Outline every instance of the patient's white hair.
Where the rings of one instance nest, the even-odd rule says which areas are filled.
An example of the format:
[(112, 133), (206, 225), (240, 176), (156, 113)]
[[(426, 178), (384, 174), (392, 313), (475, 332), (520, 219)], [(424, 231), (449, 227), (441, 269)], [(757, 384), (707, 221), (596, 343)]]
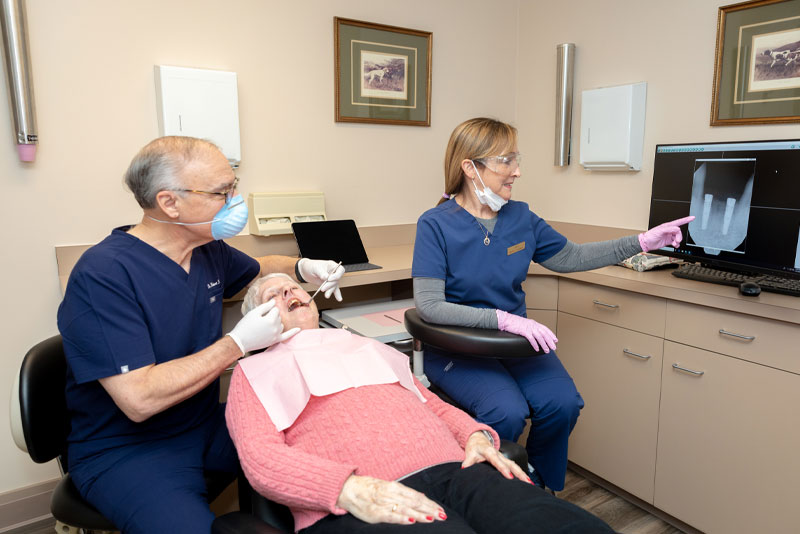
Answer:
[(288, 279), (289, 281), (296, 282), (291, 277), (284, 273), (270, 273), (256, 280), (249, 288), (244, 298), (241, 309), (243, 316), (256, 307), (262, 304), (260, 300), (260, 288), (267, 280), (280, 277)]

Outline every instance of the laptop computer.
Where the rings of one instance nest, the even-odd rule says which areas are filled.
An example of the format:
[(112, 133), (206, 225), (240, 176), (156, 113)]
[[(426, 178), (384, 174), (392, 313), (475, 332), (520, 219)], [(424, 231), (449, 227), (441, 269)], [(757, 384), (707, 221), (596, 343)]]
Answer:
[(370, 263), (359, 234), (354, 220), (330, 220), (326, 221), (302, 222), (292, 222), (292, 227), (301, 257), (313, 259), (340, 261), (347, 272), (375, 269), (380, 269), (381, 266)]

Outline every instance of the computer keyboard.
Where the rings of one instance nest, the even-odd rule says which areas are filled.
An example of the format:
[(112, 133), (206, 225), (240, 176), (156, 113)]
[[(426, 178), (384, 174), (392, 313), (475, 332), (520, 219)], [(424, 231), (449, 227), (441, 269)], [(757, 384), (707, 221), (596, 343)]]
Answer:
[(365, 263), (347, 264), (343, 265), (345, 269), (345, 272), (351, 272), (369, 270), (376, 269), (380, 269), (383, 267), (366, 262)]
[(680, 278), (726, 285), (737, 286), (744, 282), (756, 282), (763, 291), (778, 293), (794, 296), (800, 296), (800, 279), (795, 279), (783, 277), (753, 273), (740, 273), (715, 269), (696, 264), (684, 264), (671, 273)]

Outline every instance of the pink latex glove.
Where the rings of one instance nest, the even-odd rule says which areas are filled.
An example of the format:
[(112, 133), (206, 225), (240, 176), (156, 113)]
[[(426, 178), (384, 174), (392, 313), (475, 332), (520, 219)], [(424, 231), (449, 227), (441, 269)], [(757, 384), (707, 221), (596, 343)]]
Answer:
[(504, 331), (520, 335), (526, 338), (531, 344), (536, 351), (542, 350), (546, 355), (551, 349), (556, 351), (556, 344), (558, 340), (551, 330), (545, 326), (535, 321), (499, 310), (496, 311), (498, 322), (498, 329)]
[(682, 240), (682, 234), (679, 227), (694, 220), (696, 216), (690, 216), (664, 223), (653, 228), (639, 235), (638, 239), (644, 253), (658, 249), (669, 245), (673, 247), (678, 247)]

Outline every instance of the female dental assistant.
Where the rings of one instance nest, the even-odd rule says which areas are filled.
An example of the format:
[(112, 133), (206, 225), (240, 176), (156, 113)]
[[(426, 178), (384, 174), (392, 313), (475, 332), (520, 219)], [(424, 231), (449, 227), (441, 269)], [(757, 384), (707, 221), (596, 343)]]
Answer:
[(421, 317), (431, 323), (497, 329), (523, 335), (541, 353), (535, 357), (522, 359), (485, 359), (467, 358), (426, 347), (425, 371), (429, 379), (480, 421), (493, 427), (503, 439), (518, 440), (530, 415), (532, 425), (526, 446), (537, 482), (554, 490), (563, 490), (567, 461), (567, 441), (584, 402), (555, 353), (557, 337), (545, 326), (525, 317), (525, 294), (522, 288), (531, 260), (557, 272), (583, 271), (611, 265), (640, 252), (678, 244), (682, 238), (679, 226), (690, 222), (690, 217), (666, 223), (644, 233), (614, 240), (580, 245), (571, 242), (530, 210), (526, 203), (511, 200), (513, 183), (521, 176), (516, 128), (496, 120), (478, 117), (461, 123), (452, 133), (445, 153), (445, 193), (437, 206), (425, 212), (418, 220), (412, 271), (415, 304)]

